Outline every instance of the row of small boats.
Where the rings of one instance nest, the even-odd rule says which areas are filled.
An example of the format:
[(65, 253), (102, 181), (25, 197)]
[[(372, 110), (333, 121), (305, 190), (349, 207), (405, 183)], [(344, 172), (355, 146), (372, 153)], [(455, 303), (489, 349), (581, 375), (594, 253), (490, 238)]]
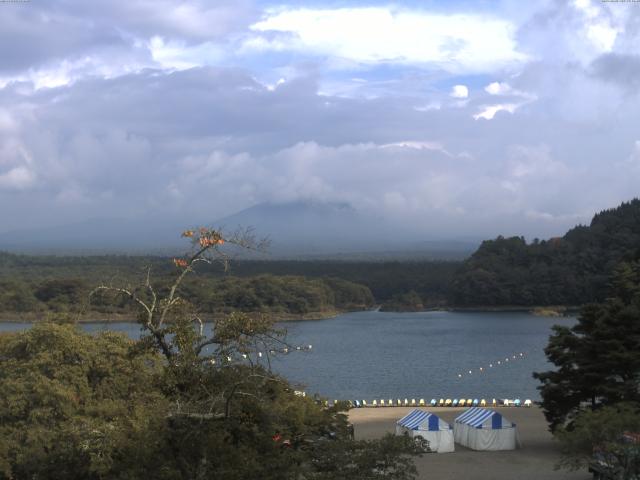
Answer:
[(456, 398), (452, 399), (448, 398), (432, 399), (427, 403), (423, 398), (418, 400), (405, 398), (404, 400), (397, 398), (394, 402), (393, 398), (388, 400), (382, 399), (379, 400), (375, 399), (370, 402), (363, 400), (348, 400), (350, 406), (354, 408), (379, 407), (396, 407), (421, 406), (444, 407), (484, 407), (491, 406), (496, 407), (500, 406), (509, 407), (531, 407), (534, 403), (529, 399), (522, 400), (518, 398), (514, 399), (496, 399), (494, 398), (489, 401), (485, 399), (458, 399)]

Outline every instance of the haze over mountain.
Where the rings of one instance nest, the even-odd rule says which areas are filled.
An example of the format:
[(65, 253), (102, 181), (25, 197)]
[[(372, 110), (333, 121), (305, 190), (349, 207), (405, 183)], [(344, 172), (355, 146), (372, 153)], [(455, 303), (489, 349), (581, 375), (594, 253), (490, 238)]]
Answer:
[(465, 238), (445, 238), (401, 222), (379, 216), (361, 214), (347, 204), (296, 202), (280, 204), (260, 204), (215, 221), (190, 223), (177, 219), (158, 218), (141, 221), (113, 218), (93, 219), (63, 226), (17, 230), (0, 234), (0, 249), (15, 252), (46, 253), (100, 253), (104, 252), (169, 254), (183, 249), (188, 245), (179, 235), (185, 228), (201, 225), (211, 225), (229, 232), (250, 227), (258, 237), (268, 237), (271, 243), (266, 257), (327, 256), (344, 255), (350, 257), (360, 254), (378, 254), (390, 257), (413, 255), (446, 258), (459, 258), (469, 255), (477, 246), (481, 239)]

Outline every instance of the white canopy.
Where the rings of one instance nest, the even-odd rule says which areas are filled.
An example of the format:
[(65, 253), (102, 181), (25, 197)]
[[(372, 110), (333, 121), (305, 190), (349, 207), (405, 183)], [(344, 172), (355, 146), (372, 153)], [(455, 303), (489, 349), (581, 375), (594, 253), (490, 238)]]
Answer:
[(455, 419), (454, 428), (454, 434), (455, 442), (474, 450), (512, 450), (519, 447), (519, 441), (515, 424), (507, 420), (499, 413), (493, 410), (478, 407), (474, 407), (467, 410)]
[(423, 439), (428, 441), (430, 450), (439, 453), (454, 452), (454, 445), (453, 430), (451, 426), (434, 414), (423, 410), (415, 409), (396, 422), (396, 435), (408, 435), (415, 439)]

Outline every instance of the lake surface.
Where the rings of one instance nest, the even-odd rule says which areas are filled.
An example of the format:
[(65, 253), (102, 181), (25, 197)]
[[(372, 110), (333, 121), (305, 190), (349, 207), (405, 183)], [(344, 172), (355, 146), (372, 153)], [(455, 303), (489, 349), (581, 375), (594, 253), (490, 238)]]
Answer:
[[(431, 312), (409, 313), (377, 312), (358, 312), (345, 314), (329, 320), (287, 322), (288, 340), (291, 344), (314, 345), (311, 351), (294, 352), (285, 356), (277, 356), (272, 363), (273, 368), (295, 383), (303, 384), (307, 394), (319, 393), (330, 399), (363, 399), (432, 398), (539, 398), (532, 372), (550, 369), (543, 352), (554, 324), (572, 325), (576, 319), (538, 317), (525, 313)], [(93, 332), (108, 329), (123, 331), (135, 339), (140, 333), (139, 325), (130, 323), (96, 323), (82, 325), (85, 330)], [(10, 331), (28, 328), (30, 324), (0, 323), (0, 331)]]

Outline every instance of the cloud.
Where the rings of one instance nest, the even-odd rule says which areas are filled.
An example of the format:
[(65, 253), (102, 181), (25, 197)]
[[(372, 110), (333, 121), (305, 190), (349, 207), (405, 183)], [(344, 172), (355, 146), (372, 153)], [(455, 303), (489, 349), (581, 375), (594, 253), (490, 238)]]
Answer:
[(0, 9), (0, 43), (13, 46), (4, 53), (0, 65), (0, 88), (11, 82), (32, 82), (36, 88), (52, 88), (67, 84), (88, 76), (112, 77), (151, 68), (186, 68), (216, 63), (230, 51), (228, 44), (233, 42), (234, 35), (245, 29), (257, 19), (258, 12), (248, 0), (219, 0), (213, 4), (203, 1), (183, 2), (134, 0), (101, 3), (66, 0), (62, 2), (32, 2), (27, 5)]
[(497, 82), (493, 82), (485, 87), (485, 91), (491, 95), (503, 95), (508, 94), (512, 92), (512, 88), (506, 83)]
[[(234, 18), (232, 3), (193, 2), (188, 5), (140, 1), (99, 4), (67, 0), (59, 5), (32, 2), (29, 9), (0, 9), (0, 37), (21, 39), (0, 68), (0, 209), (4, 229), (94, 217), (124, 216), (143, 220), (152, 216), (186, 217), (193, 222), (209, 221), (261, 202), (315, 201), (348, 203), (359, 211), (375, 212), (444, 236), (457, 233), (555, 235), (598, 210), (638, 195), (637, 125), (640, 102), (637, 86), (637, 16), (632, 9), (551, 1), (537, 6), (506, 2), (490, 16), (473, 10), (454, 12), (356, 6), (332, 9), (274, 7), (258, 14), (254, 6), (243, 3)], [(588, 38), (588, 25), (603, 23), (617, 31), (614, 42), (603, 46)], [(128, 19), (126, 12), (146, 13)]]
[(487, 105), (483, 106), (479, 112), (473, 115), (474, 120), (483, 119), (488, 120), (492, 120), (498, 112), (504, 111), (512, 114), (515, 112), (519, 105), (511, 103), (504, 104), (499, 104)]
[(454, 85), (451, 91), (450, 96), (454, 98), (467, 98), (469, 95), (469, 91), (467, 86), (463, 85)]
[(220, 46), (211, 42), (200, 43), (194, 46), (189, 46), (183, 41), (167, 41), (159, 36), (153, 36), (149, 42), (148, 47), (150, 51), (152, 59), (156, 62), (159, 67), (166, 69), (187, 69), (204, 65), (212, 65), (218, 63), (224, 58), (225, 54), (224, 49)]
[(384, 62), (430, 66), (453, 72), (466, 73), (484, 72), (520, 64), (527, 56), (518, 51), (513, 37), (515, 28), (508, 20), (477, 14), (441, 14), (424, 11), (383, 7), (357, 7), (333, 9), (285, 8), (270, 11), (263, 20), (252, 25), (251, 29), (256, 33), (245, 41), (245, 47), (250, 49), (282, 51), (287, 50), (341, 58), (360, 64), (372, 64)]
[(640, 55), (636, 55), (609, 53), (598, 57), (591, 63), (590, 68), (591, 73), (596, 77), (604, 81), (616, 83), (625, 89), (635, 93), (640, 85)]
[(0, 189), (15, 190), (22, 190), (27, 188), (34, 183), (34, 175), (25, 167), (16, 167), (4, 173), (0, 173)]
[(617, 37), (620, 32), (620, 28), (613, 25), (611, 19), (607, 17), (603, 9), (595, 5), (589, 0), (574, 0), (574, 7), (581, 12), (584, 20), (583, 33), (595, 49), (601, 52), (611, 52)]

